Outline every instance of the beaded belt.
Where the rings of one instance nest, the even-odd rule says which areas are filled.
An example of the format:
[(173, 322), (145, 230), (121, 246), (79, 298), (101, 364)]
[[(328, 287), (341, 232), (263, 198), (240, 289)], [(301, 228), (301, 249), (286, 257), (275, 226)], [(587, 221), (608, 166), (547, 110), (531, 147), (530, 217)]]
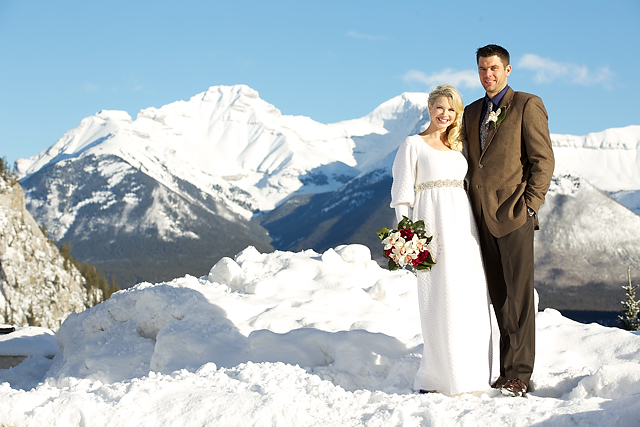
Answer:
[(459, 188), (464, 189), (464, 180), (453, 180), (447, 179), (445, 180), (437, 180), (425, 182), (419, 184), (415, 186), (416, 191), (421, 191), (429, 189), (447, 187)]

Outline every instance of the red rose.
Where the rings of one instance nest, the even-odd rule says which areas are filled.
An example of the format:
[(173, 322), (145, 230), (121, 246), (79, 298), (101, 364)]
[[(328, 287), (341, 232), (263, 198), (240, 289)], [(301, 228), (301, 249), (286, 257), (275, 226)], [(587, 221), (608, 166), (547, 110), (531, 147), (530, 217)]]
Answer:
[(429, 254), (429, 252), (428, 250), (424, 250), (418, 254), (418, 257), (412, 261), (412, 265), (415, 267), (419, 265), (424, 261), (426, 260)]
[(411, 240), (413, 238), (414, 234), (412, 230), (408, 229), (403, 229), (399, 230), (401, 237), (402, 237), (407, 241)]
[(392, 253), (392, 249), (389, 249), (384, 251), (385, 257), (390, 258), (390, 254)]

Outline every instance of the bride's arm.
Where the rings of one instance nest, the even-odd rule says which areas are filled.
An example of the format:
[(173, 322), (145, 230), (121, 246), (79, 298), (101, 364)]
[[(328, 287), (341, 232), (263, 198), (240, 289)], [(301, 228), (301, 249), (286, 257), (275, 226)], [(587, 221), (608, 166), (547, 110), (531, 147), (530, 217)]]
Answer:
[(396, 218), (396, 221), (399, 223), (402, 219), (403, 215), (410, 219), (410, 215), (409, 213), (410, 209), (409, 204), (403, 203), (402, 204), (398, 204), (394, 206)]
[(415, 197), (415, 172), (417, 156), (415, 152), (416, 147), (411, 137), (409, 137), (400, 144), (392, 168), (392, 173), (393, 179), (391, 191), (391, 203), (390, 207), (394, 208), (398, 223), (401, 220), (403, 215), (409, 217), (410, 207), (413, 205)]

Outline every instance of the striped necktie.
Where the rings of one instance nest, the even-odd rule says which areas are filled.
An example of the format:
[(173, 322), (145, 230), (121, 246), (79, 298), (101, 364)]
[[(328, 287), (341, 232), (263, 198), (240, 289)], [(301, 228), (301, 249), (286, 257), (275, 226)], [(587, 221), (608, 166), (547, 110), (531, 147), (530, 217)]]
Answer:
[(480, 140), (481, 150), (484, 150), (485, 144), (486, 139), (488, 135), (490, 123), (488, 119), (490, 115), (493, 110), (493, 102), (490, 100), (488, 100), (486, 109), (484, 117), (481, 125), (480, 134)]

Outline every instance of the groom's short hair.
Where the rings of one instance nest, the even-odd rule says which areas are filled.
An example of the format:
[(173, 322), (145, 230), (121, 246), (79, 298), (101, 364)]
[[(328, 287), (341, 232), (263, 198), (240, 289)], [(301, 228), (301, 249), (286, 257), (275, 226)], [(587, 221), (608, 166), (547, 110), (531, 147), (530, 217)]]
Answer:
[(505, 68), (510, 64), (510, 56), (508, 51), (504, 48), (498, 45), (491, 44), (486, 46), (479, 48), (476, 53), (476, 59), (478, 64), (480, 57), (488, 58), (494, 56), (498, 56), (501, 60)]

